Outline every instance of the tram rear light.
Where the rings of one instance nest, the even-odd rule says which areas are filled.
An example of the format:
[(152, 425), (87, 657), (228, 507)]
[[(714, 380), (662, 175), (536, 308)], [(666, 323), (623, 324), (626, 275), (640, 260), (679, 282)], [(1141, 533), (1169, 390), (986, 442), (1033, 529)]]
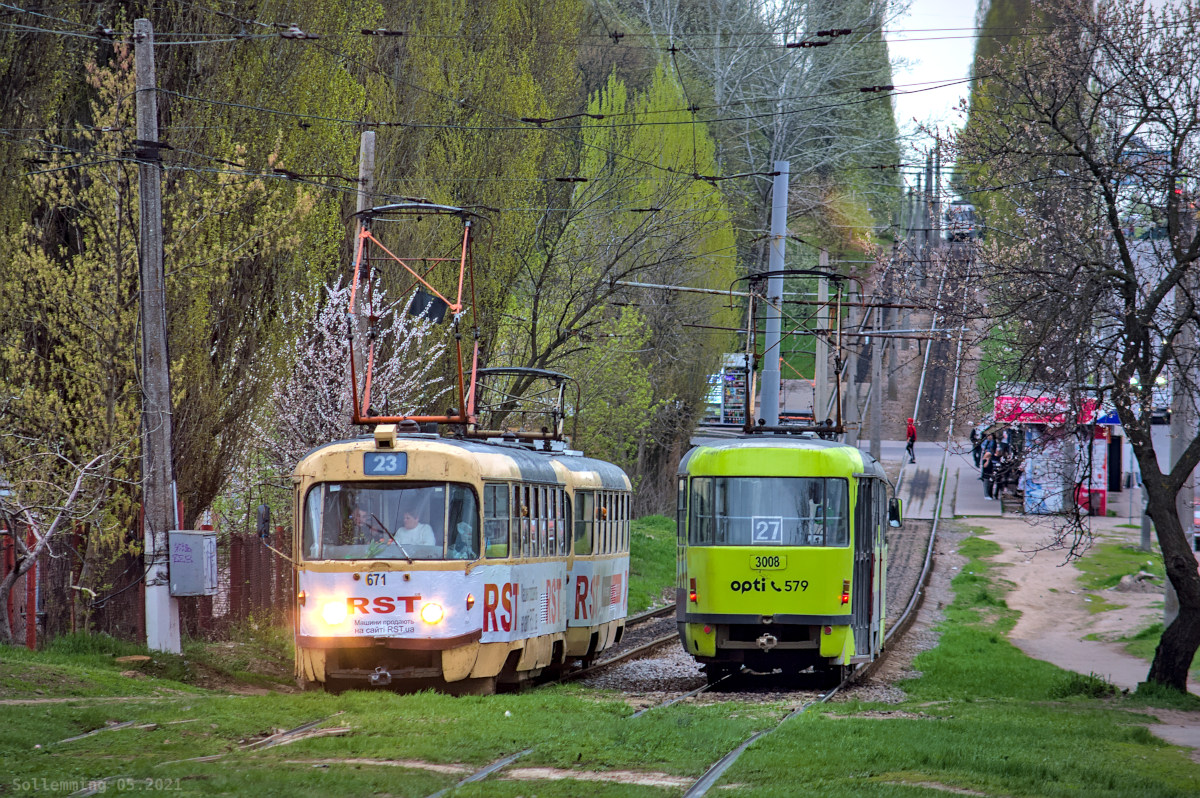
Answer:
[(832, 626), (825, 626), (823, 631), (825, 635), (831, 635), (832, 633)]
[(695, 578), (690, 578), (689, 589), (689, 601), (696, 603), (697, 601), (697, 587)]
[(850, 580), (844, 580), (841, 596), (841, 604), (848, 604), (850, 600)]
[(711, 634), (713, 628), (709, 625), (704, 625), (703, 630), (704, 634)]
[(466, 598), (466, 609), (468, 610), (472, 609), (475, 603), (475, 599), (472, 594), (468, 594)]
[(335, 626), (340, 624), (346, 620), (348, 613), (347, 604), (345, 599), (339, 599), (337, 600), (329, 601), (324, 604), (321, 610), (322, 617), (327, 624), (331, 626)]
[(439, 623), (444, 617), (444, 611), (441, 605), (436, 603), (431, 602), (424, 605), (420, 612), (421, 619), (426, 623), (432, 625)]

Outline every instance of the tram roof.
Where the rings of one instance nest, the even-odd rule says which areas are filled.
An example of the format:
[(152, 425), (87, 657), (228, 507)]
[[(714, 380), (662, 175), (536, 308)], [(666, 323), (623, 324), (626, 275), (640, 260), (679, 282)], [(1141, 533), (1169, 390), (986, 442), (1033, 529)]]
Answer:
[[(630, 490), (631, 483), (624, 471), (612, 463), (588, 457), (576, 452), (534, 450), (517, 443), (498, 442), (440, 437), (430, 433), (411, 433), (395, 435), (396, 451), (424, 450), (436, 454), (477, 460), (486, 478), (494, 469), (488, 468), (479, 456), (493, 456), (506, 459), (522, 480), (534, 482), (558, 483), (562, 481), (552, 464), (557, 463), (569, 472), (579, 475), (594, 475), (592, 487), (615, 490)], [(376, 451), (373, 435), (367, 434), (356, 438), (333, 441), (310, 450), (296, 467), (297, 474), (310, 470), (303, 467), (314, 455), (350, 451)]]
[(692, 440), (692, 447), (681, 460), (678, 471), (680, 475), (702, 472), (717, 475), (806, 476), (837, 476), (848, 477), (860, 474), (887, 479), (882, 466), (870, 455), (850, 445), (821, 439), (756, 434), (736, 437), (701, 437)]

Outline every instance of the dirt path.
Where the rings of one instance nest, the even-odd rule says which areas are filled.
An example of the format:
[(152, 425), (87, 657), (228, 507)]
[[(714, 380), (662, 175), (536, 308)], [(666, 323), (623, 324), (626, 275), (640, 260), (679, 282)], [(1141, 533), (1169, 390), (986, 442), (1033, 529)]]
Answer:
[[(1016, 517), (986, 519), (970, 519), (970, 523), (983, 526), (990, 532), (989, 538), (1003, 548), (994, 561), (1003, 564), (1001, 576), (1013, 584), (1007, 599), (1008, 606), (1022, 613), (1009, 639), (1027, 654), (1081, 674), (1094, 674), (1123, 689), (1133, 690), (1145, 679), (1149, 663), (1125, 653), (1120, 644), (1102, 641), (1138, 631), (1161, 619), (1161, 591), (1143, 593), (1104, 591), (1101, 598), (1121, 607), (1093, 614), (1087, 604), (1098, 601), (1077, 584), (1078, 569), (1065, 563), (1061, 551), (1038, 551), (1048, 543), (1050, 530)], [(1168, 742), (1192, 748), (1192, 758), (1200, 763), (1200, 713), (1154, 711), (1161, 722), (1148, 728)], [(1117, 519), (1099, 523), (1093, 528), (1099, 542), (1137, 543), (1139, 531), (1117, 527)], [(1189, 679), (1189, 692), (1200, 695), (1200, 685)], [(1098, 636), (1101, 640), (1087, 640), (1087, 636)]]

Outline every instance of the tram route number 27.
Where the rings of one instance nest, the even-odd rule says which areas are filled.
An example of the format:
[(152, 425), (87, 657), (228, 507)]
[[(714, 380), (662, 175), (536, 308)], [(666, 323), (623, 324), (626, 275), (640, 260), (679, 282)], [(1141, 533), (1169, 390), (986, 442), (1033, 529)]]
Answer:
[(752, 526), (752, 543), (759, 544), (782, 544), (782, 531), (783, 521), (782, 517), (771, 517), (755, 516), (751, 518)]

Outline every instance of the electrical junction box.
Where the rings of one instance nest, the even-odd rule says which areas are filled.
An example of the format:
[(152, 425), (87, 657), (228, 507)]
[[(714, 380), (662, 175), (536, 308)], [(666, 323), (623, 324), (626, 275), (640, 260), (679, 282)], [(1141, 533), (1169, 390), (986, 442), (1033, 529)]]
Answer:
[(169, 564), (169, 581), (170, 595), (174, 597), (216, 595), (218, 587), (216, 531), (173, 530), (168, 532)]

